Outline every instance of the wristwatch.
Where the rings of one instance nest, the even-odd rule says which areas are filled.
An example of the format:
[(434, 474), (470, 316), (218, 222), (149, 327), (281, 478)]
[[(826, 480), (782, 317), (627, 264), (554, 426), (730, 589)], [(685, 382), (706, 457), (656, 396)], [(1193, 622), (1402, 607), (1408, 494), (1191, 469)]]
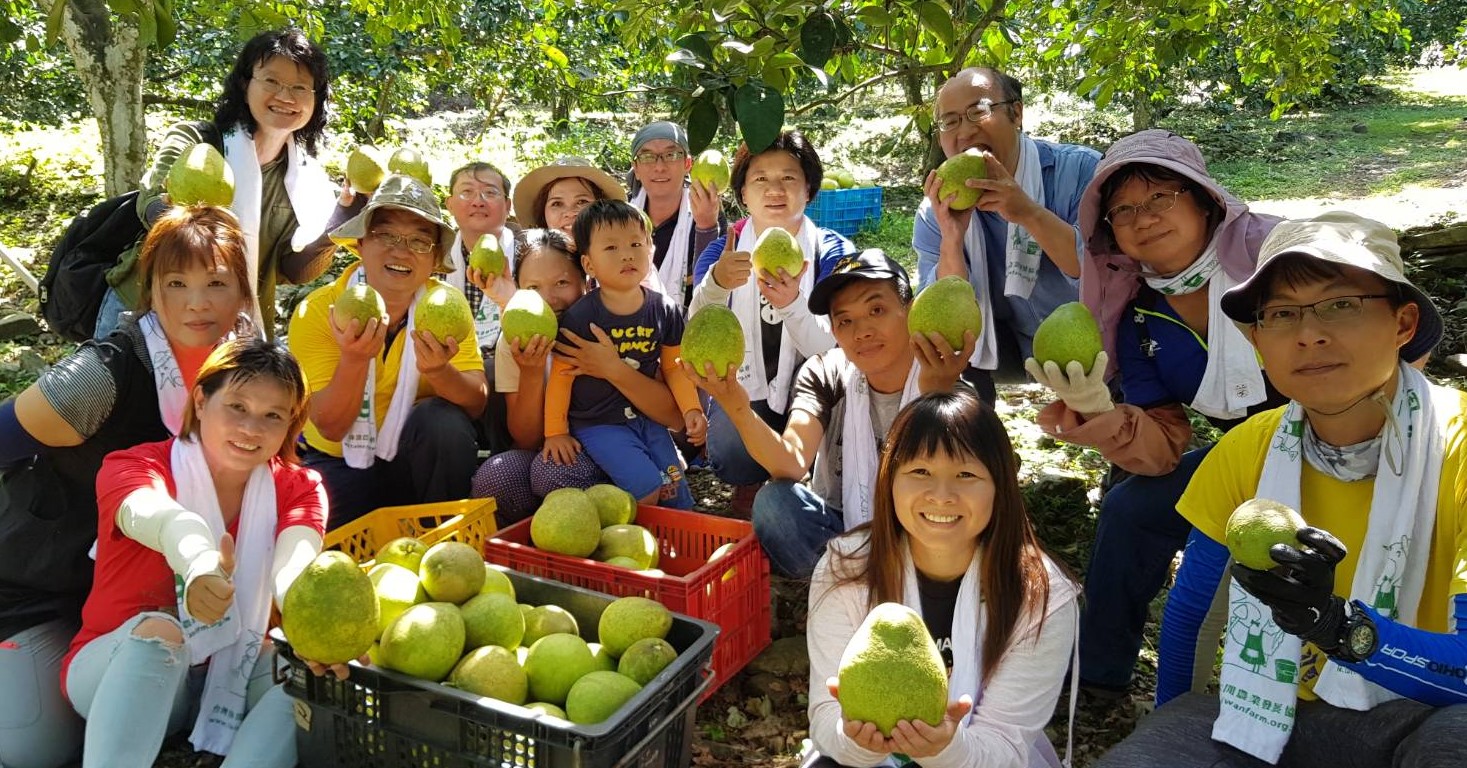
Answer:
[(1378, 645), (1378, 634), (1374, 622), (1367, 612), (1353, 606), (1342, 632), (1342, 641), (1334, 656), (1342, 661), (1353, 663), (1362, 661), (1374, 653)]

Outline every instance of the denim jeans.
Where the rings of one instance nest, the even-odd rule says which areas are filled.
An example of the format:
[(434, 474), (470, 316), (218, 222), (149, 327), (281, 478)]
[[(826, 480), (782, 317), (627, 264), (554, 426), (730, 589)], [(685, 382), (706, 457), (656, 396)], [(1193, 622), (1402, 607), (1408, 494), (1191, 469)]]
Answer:
[(1080, 671), (1082, 683), (1122, 691), (1129, 685), (1142, 643), (1150, 604), (1163, 585), (1176, 554), (1182, 548), (1192, 527), (1176, 510), (1176, 505), (1200, 462), (1211, 446), (1185, 453), (1175, 470), (1163, 476), (1131, 476), (1111, 489), (1102, 502), (1097, 532), (1084, 585), (1085, 600), (1080, 623)]
[[(708, 427), (706, 451), (710, 467), (720, 480), (730, 485), (754, 485), (769, 479), (768, 472), (749, 455), (743, 440), (725, 412), (714, 402), (710, 402), (708, 409)], [(787, 419), (787, 414), (779, 414), (770, 409), (764, 400), (751, 402), (751, 407), (758, 416), (776, 432), (782, 432)]]
[(844, 521), (841, 510), (834, 508), (807, 486), (790, 481), (767, 482), (755, 496), (752, 509), (754, 530), (775, 572), (790, 578), (809, 578), (828, 541), (844, 532)]
[(59, 678), (62, 660), (77, 629), (77, 622), (70, 619), (58, 619), (22, 631), (0, 642), (0, 705), (0, 764), (8, 768), (53, 768), (70, 763), (81, 753), (84, 723), (62, 695)]
[[(83, 768), (151, 768), (167, 735), (193, 727), (208, 666), (189, 667), (185, 646), (156, 638), (138, 638), (133, 634), (138, 625), (150, 618), (177, 623), (169, 614), (145, 612), (133, 617), (114, 630), (87, 643), (73, 658), (67, 675), (67, 694), (77, 712), (87, 719)], [(281, 686), (273, 684), (274, 651), (261, 652), (252, 672), (246, 696), (247, 713), (221, 768), (290, 768), (296, 764), (293, 705)]]
[(103, 339), (119, 326), (120, 316), (127, 308), (114, 288), (108, 286), (98, 313), (93, 338), (97, 340)]

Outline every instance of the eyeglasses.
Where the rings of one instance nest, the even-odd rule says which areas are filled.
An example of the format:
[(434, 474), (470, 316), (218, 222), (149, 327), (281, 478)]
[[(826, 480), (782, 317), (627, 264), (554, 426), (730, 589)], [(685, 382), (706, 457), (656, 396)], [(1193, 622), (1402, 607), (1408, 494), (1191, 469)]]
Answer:
[(988, 119), (991, 115), (994, 107), (1016, 103), (1018, 100), (1013, 99), (995, 102), (985, 98), (969, 107), (962, 113), (948, 113), (938, 116), (937, 123), (939, 131), (945, 133), (951, 132), (958, 129), (964, 120), (975, 125)]
[(1140, 205), (1120, 205), (1109, 210), (1104, 218), (1113, 227), (1123, 227), (1132, 225), (1143, 210), (1152, 214), (1160, 214), (1171, 210), (1176, 204), (1177, 198), (1188, 190), (1182, 190), (1160, 192), (1153, 194), (1150, 198)]
[(490, 187), (481, 190), (465, 189), (454, 194), (455, 198), (466, 203), (471, 203), (477, 200), (479, 201), (490, 202), (505, 197), (504, 193), (497, 188)]
[(294, 100), (304, 100), (310, 97), (315, 92), (314, 88), (301, 85), (288, 85), (269, 77), (250, 77), (253, 81), (259, 84), (268, 94), (279, 95), (283, 91), (287, 92), (290, 98)]
[(674, 164), (682, 161), (688, 156), (687, 153), (681, 150), (673, 150), (665, 153), (641, 152), (634, 156), (634, 162), (639, 165), (654, 165), (660, 161), (669, 164)]
[(1363, 313), (1365, 299), (1389, 299), (1390, 295), (1372, 295), (1340, 296), (1305, 305), (1275, 305), (1262, 308), (1255, 313), (1255, 324), (1259, 329), (1272, 330), (1292, 328), (1300, 324), (1306, 311), (1312, 312), (1321, 323), (1335, 323), (1357, 318)]
[(398, 248), (404, 248), (417, 255), (425, 255), (431, 253), (437, 246), (436, 240), (416, 235), (405, 236), (383, 231), (374, 231), (369, 234), (374, 238), (385, 248), (391, 249)]

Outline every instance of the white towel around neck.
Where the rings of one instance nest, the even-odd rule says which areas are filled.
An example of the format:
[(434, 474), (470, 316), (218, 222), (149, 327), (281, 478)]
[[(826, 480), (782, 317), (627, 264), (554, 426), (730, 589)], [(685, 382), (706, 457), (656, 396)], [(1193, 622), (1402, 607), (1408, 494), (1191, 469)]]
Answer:
[[(766, 373), (762, 346), (762, 320), (760, 314), (761, 297), (756, 284), (758, 275), (751, 275), (747, 282), (730, 293), (729, 306), (740, 321), (744, 337), (745, 356), (736, 376), (752, 401), (764, 400), (775, 413), (783, 413), (787, 406), (799, 354), (794, 340), (781, 322), (781, 340), (777, 369), (772, 379)], [(795, 301), (806, 301), (814, 285), (819, 249), (819, 230), (812, 220), (805, 216), (798, 233), (792, 233), (801, 249), (807, 266), (799, 281), (800, 296)], [(738, 235), (736, 251), (751, 252), (761, 232), (749, 221)]]
[[(256, 467), (247, 482), (239, 515), (234, 572), (231, 579), (235, 588), (234, 599), (224, 617), (212, 625), (202, 625), (187, 613), (181, 579), (176, 576), (178, 611), (191, 666), (209, 661), (199, 712), (189, 739), (196, 750), (226, 755), (245, 716), (247, 685), (266, 638), (272, 598), (270, 578), (278, 516), (274, 479), (267, 463)], [(213, 477), (200, 445), (191, 438), (180, 438), (172, 445), (170, 463), (180, 506), (199, 515), (208, 524), (216, 544), (226, 532)]]
[[(842, 383), (844, 391), (841, 463), (841, 502), (846, 531), (872, 518), (872, 493), (879, 466), (878, 440), (873, 423), (874, 417), (870, 394), (870, 386), (864, 374), (845, 358), (844, 352), (838, 348), (825, 354), (835, 356), (843, 365)], [(901, 405), (905, 406), (920, 395), (918, 384), (920, 366), (914, 359), (901, 393)]]
[[(970, 364), (980, 369), (993, 370), (998, 367), (997, 336), (993, 329), (993, 299), (986, 266), (986, 237), (982, 223), (976, 210), (963, 239), (970, 273), (969, 278), (975, 290), (984, 321)], [(1036, 285), (1043, 255), (1039, 245), (1025, 228), (1009, 221), (1005, 241), (1005, 276), (1004, 295), (1028, 299)], [(1037, 144), (1022, 132), (1019, 137), (1019, 163), (1013, 178), (1029, 198), (1043, 205), (1045, 199), (1045, 189)]]
[[(238, 219), (245, 238), (248, 273), (251, 292), (258, 297), (260, 262), (260, 230), (262, 218), (263, 179), (253, 137), (239, 125), (223, 136), (224, 155), (235, 177), (235, 194), (231, 209)], [(321, 165), (295, 141), (286, 142), (287, 165), (284, 183), (298, 226), (291, 239), (292, 249), (298, 252), (319, 238), (324, 233), (335, 205), (335, 189)], [(253, 318), (257, 327), (264, 327), (257, 301)]]
[[(1426, 377), (1409, 365), (1399, 363), (1399, 380), (1391, 405), (1405, 442), (1400, 474), (1393, 472), (1383, 459), (1376, 473), (1368, 525), (1348, 595), (1409, 625), (1415, 625), (1419, 600), (1423, 589), (1435, 518), (1445, 432)], [(1211, 736), (1270, 763), (1277, 763), (1291, 735), (1298, 687), (1297, 673), (1301, 664), (1302, 640), (1277, 628), (1268, 607), (1233, 581), (1229, 585), (1230, 608), (1220, 682), (1222, 705)], [(1297, 402), (1288, 404), (1270, 444), (1256, 494), (1300, 510), (1306, 412)], [(1314, 692), (1333, 706), (1364, 711), (1398, 696), (1329, 660), (1314, 685)], [(1228, 693), (1239, 690), (1248, 691), (1248, 700)], [(1389, 420), (1383, 440), (1393, 441)], [(1251, 703), (1255, 694), (1264, 705)], [(1395, 589), (1383, 591), (1388, 582)]]
[[(377, 458), (392, 462), (397, 453), (399, 439), (408, 416), (415, 402), (420, 378), (412, 336), (415, 329), (415, 308), (426, 288), (419, 288), (409, 308), (406, 323), (395, 342), (403, 345), (397, 380), (387, 413), (379, 430), (376, 425), (376, 369), (379, 361), (376, 357), (370, 362), (365, 383), (361, 410), (341, 442), (342, 455), (347, 465), (358, 470), (372, 466)], [(350, 281), (355, 284), (366, 284), (364, 268), (358, 266)]]
[(188, 393), (181, 370), (171, 346), (155, 312), (151, 311), (138, 318), (138, 323), (144, 339), (153, 371), (160, 417), (171, 435), (179, 435), (183, 412), (187, 403)]
[[(657, 270), (660, 283), (664, 289), (664, 293), (672, 298), (680, 305), (684, 304), (684, 285), (689, 274), (688, 265), (692, 234), (695, 226), (691, 212), (690, 191), (685, 187), (682, 192), (682, 197), (670, 243), (670, 252), (664, 255), (662, 264)], [(631, 204), (641, 210), (646, 210), (647, 192), (643, 186), (632, 199)], [(654, 250), (654, 265), (656, 255)]]
[[(1221, 301), (1223, 294), (1238, 283), (1224, 270), (1218, 268), (1207, 282), (1208, 303), (1207, 363), (1191, 407), (1207, 416), (1227, 420), (1246, 418), (1251, 407), (1267, 400), (1267, 390), (1263, 372), (1253, 345), (1233, 321), (1221, 311)], [(1217, 259), (1214, 242), (1209, 244), (1199, 259)]]

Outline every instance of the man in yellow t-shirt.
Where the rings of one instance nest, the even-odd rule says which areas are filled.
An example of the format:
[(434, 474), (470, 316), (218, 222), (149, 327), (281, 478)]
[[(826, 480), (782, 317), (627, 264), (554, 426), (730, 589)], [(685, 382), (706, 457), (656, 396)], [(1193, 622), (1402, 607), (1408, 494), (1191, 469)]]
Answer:
[[(1097, 764), (1101, 766), (1343, 766), (1467, 764), (1467, 394), (1430, 384), (1409, 362), (1423, 360), (1443, 335), (1443, 320), (1426, 295), (1405, 277), (1394, 233), (1382, 224), (1350, 214), (1333, 213), (1281, 224), (1264, 240), (1256, 274), (1224, 295), (1221, 308), (1251, 339), (1274, 386), (1291, 400), (1286, 407), (1256, 415), (1223, 437), (1199, 468), (1177, 508), (1195, 527), (1163, 617), (1157, 710)], [(1276, 544), (1269, 553), (1277, 567), (1261, 572), (1232, 562), (1224, 545), (1227, 520), (1236, 507), (1252, 498), (1269, 498), (1296, 508), (1307, 523), (1294, 545)], [(1215, 595), (1226, 616), (1217, 693), (1205, 693), (1219, 640), (1200, 631)]]
[[(477, 456), (473, 420), (483, 412), (488, 397), (480, 347), (471, 339), (438, 339), (410, 324), (410, 311), (424, 287), (437, 283), (431, 274), (445, 270), (455, 231), (443, 220), (435, 195), (425, 184), (408, 176), (392, 175), (384, 180), (360, 214), (330, 233), (333, 240), (361, 257), (337, 280), (310, 293), (295, 311), (289, 326), (289, 345), (306, 374), (311, 391), (303, 463), (322, 473), (330, 503), (329, 527), (335, 528), (379, 507), (467, 498)], [(331, 311), (339, 295), (358, 283), (372, 287), (386, 302), (387, 322), (351, 320), (348, 328), (337, 324)]]

